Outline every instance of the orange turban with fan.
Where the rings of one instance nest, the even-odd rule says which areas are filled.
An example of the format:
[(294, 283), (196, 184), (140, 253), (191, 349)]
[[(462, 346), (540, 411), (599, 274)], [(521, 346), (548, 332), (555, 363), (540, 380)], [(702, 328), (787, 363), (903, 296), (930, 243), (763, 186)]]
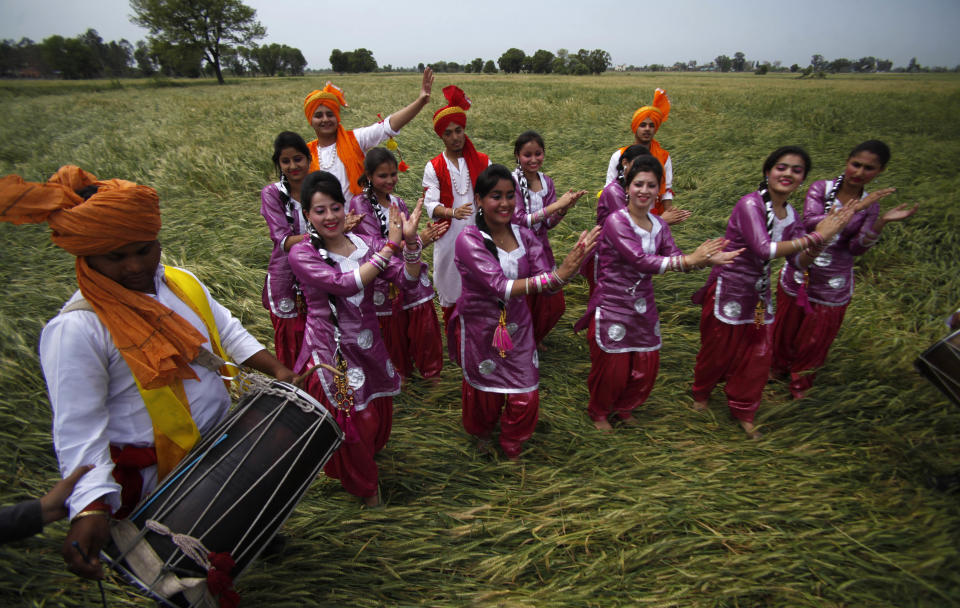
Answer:
[[(207, 339), (187, 321), (146, 294), (128, 289), (87, 265), (86, 256), (107, 254), (132, 243), (156, 241), (161, 225), (158, 194), (154, 189), (123, 180), (99, 180), (93, 175), (75, 166), (64, 166), (46, 183), (25, 182), (20, 176), (10, 175), (0, 179), (0, 220), (16, 224), (47, 222), (52, 229), (51, 240), (76, 257), (76, 273), (80, 291), (109, 331), (114, 343), (141, 385), (148, 389), (164, 387), (177, 380), (198, 378), (189, 365)], [(86, 200), (75, 192), (95, 185), (98, 191)]]
[[(313, 91), (306, 96), (303, 103), (304, 113), (310, 123), (319, 105), (331, 108), (337, 118), (336, 151), (346, 170), (349, 191), (354, 194), (360, 193), (362, 189), (358, 184), (358, 179), (363, 173), (363, 163), (365, 155), (352, 131), (345, 130), (340, 121), (340, 107), (349, 107), (345, 100), (342, 90), (328, 81), (322, 89)], [(313, 140), (307, 144), (311, 154), (310, 172), (320, 170), (319, 161), (318, 140)]]
[(633, 115), (631, 122), (631, 132), (635, 133), (639, 125), (644, 119), (650, 118), (658, 130), (667, 119), (670, 111), (670, 99), (662, 88), (656, 88), (652, 105), (644, 106), (636, 110)]

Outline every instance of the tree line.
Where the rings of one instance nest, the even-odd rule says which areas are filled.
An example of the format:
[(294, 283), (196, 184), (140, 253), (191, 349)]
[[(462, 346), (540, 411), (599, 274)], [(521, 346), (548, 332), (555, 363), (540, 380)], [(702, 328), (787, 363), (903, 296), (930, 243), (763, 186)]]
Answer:
[[(208, 61), (201, 46), (194, 44), (174, 44), (160, 39), (152, 38), (132, 44), (124, 38), (118, 41), (104, 41), (95, 29), (88, 29), (85, 33), (71, 38), (56, 35), (48, 37), (39, 43), (27, 38), (16, 41), (9, 39), (0, 40), (0, 77), (9, 78), (14, 77), (79, 79), (148, 77), (157, 75), (194, 78), (204, 76), (215, 76), (215, 71)], [(221, 51), (221, 61), (225, 69), (235, 76), (261, 75), (268, 76), (303, 75), (307, 62), (299, 49), (276, 43), (266, 45), (253, 45), (226, 48)]]

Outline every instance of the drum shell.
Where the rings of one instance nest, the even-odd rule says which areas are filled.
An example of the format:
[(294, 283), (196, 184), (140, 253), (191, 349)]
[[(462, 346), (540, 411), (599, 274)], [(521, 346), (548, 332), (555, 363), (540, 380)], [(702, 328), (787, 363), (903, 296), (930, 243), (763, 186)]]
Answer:
[(923, 375), (950, 400), (960, 407), (960, 331), (956, 331), (936, 343), (920, 355), (914, 362), (916, 369)]
[[(206, 578), (206, 570), (183, 553), (168, 536), (146, 529), (147, 520), (158, 522), (174, 533), (196, 537), (209, 552), (229, 553), (236, 563), (232, 576), (237, 577), (269, 542), (297, 504), (311, 482), (342, 441), (343, 434), (326, 410), (308, 395), (286, 383), (272, 382), (268, 389), (248, 394), (222, 424), (211, 432), (194, 448), (149, 497), (141, 502), (128, 519), (163, 564), (163, 569), (182, 577)], [(151, 578), (125, 567), (123, 551), (112, 542), (104, 551), (109, 559), (153, 594)]]

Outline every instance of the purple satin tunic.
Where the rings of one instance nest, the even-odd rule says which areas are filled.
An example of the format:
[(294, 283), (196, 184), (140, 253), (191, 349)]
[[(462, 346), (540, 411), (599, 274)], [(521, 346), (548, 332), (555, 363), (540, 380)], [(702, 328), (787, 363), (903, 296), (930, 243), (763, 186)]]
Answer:
[(289, 210), (293, 223), (288, 220), (280, 195), (281, 183), (277, 182), (263, 188), (261, 194), (261, 214), (266, 221), (273, 244), (273, 249), (268, 265), (262, 297), (263, 306), (277, 317), (292, 318), (297, 316), (295, 303), (294, 280), (288, 261), (288, 255), (283, 246), (285, 238), (305, 233), (306, 224), (301, 212), (299, 203), (291, 198)]
[[(735, 325), (753, 323), (766, 263), (772, 259), (777, 242), (802, 237), (805, 233), (791, 206), (786, 204), (786, 217), (782, 220), (776, 220), (772, 235), (767, 231), (765, 206), (759, 192), (753, 192), (741, 198), (736, 204), (729, 219), (725, 237), (730, 241), (724, 251), (746, 248), (731, 264), (714, 267), (706, 284), (717, 281), (714, 316), (722, 322)], [(763, 294), (765, 300), (764, 323), (769, 325), (775, 319), (768, 272), (767, 281)]]
[[(328, 265), (308, 239), (294, 245), (289, 252), (290, 265), (301, 286), (308, 308), (304, 342), (295, 368), (299, 372), (316, 363), (334, 364), (334, 326), (331, 320), (328, 294), (334, 295), (341, 336), (341, 349), (348, 365), (347, 377), (354, 392), (354, 409), (362, 411), (372, 399), (399, 394), (400, 377), (395, 370), (381, 336), (373, 302), (374, 288), (372, 282), (365, 287), (360, 283), (359, 268), (384, 246), (385, 239), (363, 237), (350, 233), (348, 237), (356, 248), (348, 257), (330, 254), (336, 265)], [(380, 276), (392, 282), (411, 284), (415, 281), (407, 278), (401, 256), (394, 255)], [(319, 367), (316, 372), (331, 403), (336, 403), (332, 372)]]
[(650, 233), (634, 222), (626, 207), (609, 215), (605, 221), (598, 246), (597, 283), (586, 312), (575, 326), (576, 332), (586, 328), (592, 319), (596, 320), (595, 338), (598, 346), (606, 352), (615, 353), (635, 351), (643, 352), (658, 350), (661, 345), (659, 317), (655, 302), (651, 275), (664, 273), (668, 269), (669, 257), (683, 254), (673, 240), (669, 226), (658, 216), (648, 213), (652, 226)]
[[(856, 213), (844, 229), (830, 241), (824, 250), (808, 268), (807, 294), (810, 301), (829, 306), (842, 306), (848, 304), (853, 294), (854, 284), (853, 257), (865, 254), (876, 242), (876, 236), (871, 232), (880, 210), (878, 202)], [(813, 183), (806, 196), (803, 221), (804, 228), (809, 232), (815, 231), (816, 225), (826, 216), (826, 199), (833, 186), (833, 179)], [(803, 272), (791, 258), (781, 273), (780, 280), (783, 290), (796, 297), (798, 287), (803, 283)], [(842, 204), (836, 201), (834, 206), (841, 208)]]
[[(451, 358), (459, 358), (465, 379), (470, 385), (479, 390), (498, 393), (523, 393), (537, 390), (539, 381), (539, 360), (533, 337), (532, 319), (525, 297), (508, 295), (515, 280), (553, 270), (538, 238), (531, 230), (515, 225), (511, 225), (519, 247), (511, 252), (498, 250), (499, 262), (486, 247), (479, 229), (472, 225), (465, 227), (457, 239), (455, 249), (455, 264), (462, 279), (462, 291), (450, 322), (459, 324), (461, 340), (459, 344), (452, 340), (448, 341), (448, 348), (460, 350), (451, 354)], [(514, 348), (501, 357), (493, 344), (494, 331), (498, 325), (500, 311), (497, 301), (505, 301), (506, 323)]]
[(512, 223), (531, 229), (539, 240), (551, 266), (555, 266), (555, 261), (548, 237), (548, 231), (557, 225), (562, 219), (559, 214), (554, 214), (535, 224), (531, 223), (532, 215), (545, 208), (556, 201), (557, 197), (553, 180), (542, 172), (538, 174), (541, 181), (542, 189), (538, 192), (529, 192), (529, 205), (520, 188), (518, 172), (514, 170), (515, 192), (515, 209)]

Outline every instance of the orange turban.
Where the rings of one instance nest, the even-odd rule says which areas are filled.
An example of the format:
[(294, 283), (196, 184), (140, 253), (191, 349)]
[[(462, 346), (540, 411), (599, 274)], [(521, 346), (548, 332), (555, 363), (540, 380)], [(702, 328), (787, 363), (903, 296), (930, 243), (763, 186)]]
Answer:
[[(46, 183), (30, 183), (13, 174), (0, 179), (0, 220), (16, 224), (48, 222), (53, 231), (51, 237), (54, 243), (77, 257), (76, 272), (80, 291), (109, 331), (115, 345), (142, 386), (149, 389), (166, 386), (178, 379), (197, 379), (189, 365), (206, 339), (187, 321), (148, 295), (128, 289), (92, 268), (87, 263), (86, 256), (107, 254), (128, 244), (155, 241), (161, 226), (158, 195), (154, 189), (122, 180), (98, 180), (93, 175), (73, 166), (64, 166)], [(89, 186), (97, 186), (99, 190), (86, 201), (73, 191)]]
[(443, 94), (448, 101), (448, 105), (436, 111), (433, 118), (434, 129), (438, 136), (442, 135), (448, 125), (453, 122), (465, 128), (466, 126), (466, 116), (465, 112), (471, 107), (471, 101), (467, 98), (462, 90), (454, 85), (449, 85), (443, 89)]
[(670, 99), (662, 88), (655, 89), (653, 104), (649, 106), (644, 106), (636, 110), (631, 121), (631, 132), (635, 133), (640, 123), (645, 119), (649, 117), (655, 125), (657, 129), (667, 120), (670, 110)]
[[(348, 186), (351, 193), (358, 194), (363, 190), (358, 184), (359, 177), (363, 174), (363, 164), (365, 155), (352, 131), (346, 131), (340, 121), (340, 107), (349, 107), (344, 98), (342, 90), (328, 81), (322, 90), (313, 90), (304, 100), (304, 113), (309, 123), (318, 106), (323, 105), (331, 109), (337, 118), (336, 151), (346, 170)], [(310, 172), (320, 170), (319, 161), (318, 140), (313, 140), (308, 145), (311, 155)]]
[(308, 94), (304, 100), (304, 113), (309, 123), (314, 113), (319, 105), (323, 105), (331, 109), (335, 114), (339, 123), (340, 119), (340, 106), (349, 107), (345, 100), (341, 89), (337, 87), (328, 81), (322, 90), (315, 90)]

